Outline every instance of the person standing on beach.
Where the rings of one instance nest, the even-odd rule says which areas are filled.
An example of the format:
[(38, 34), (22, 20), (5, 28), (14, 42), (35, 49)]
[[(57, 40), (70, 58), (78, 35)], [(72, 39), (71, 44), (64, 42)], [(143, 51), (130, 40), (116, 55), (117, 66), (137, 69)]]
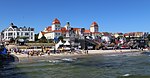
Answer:
[(28, 58), (29, 58), (30, 52), (31, 51), (27, 51)]
[(88, 50), (87, 49), (86, 54), (88, 54)]

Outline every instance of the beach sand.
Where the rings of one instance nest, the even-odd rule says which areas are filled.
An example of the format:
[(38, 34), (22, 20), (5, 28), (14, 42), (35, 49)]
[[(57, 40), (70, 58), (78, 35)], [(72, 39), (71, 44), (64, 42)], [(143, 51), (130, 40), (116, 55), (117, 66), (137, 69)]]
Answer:
[(56, 59), (69, 58), (81, 58), (89, 56), (98, 55), (106, 55), (104, 56), (118, 55), (127, 54), (128, 52), (128, 55), (133, 54), (131, 55), (136, 55), (142, 53), (140, 52), (144, 52), (139, 50), (140, 49), (124, 49), (122, 50), (88, 50), (88, 54), (83, 53), (81, 54), (73, 53), (75, 54), (68, 54), (70, 53), (66, 54), (67, 53), (53, 54), (48, 55), (46, 54), (47, 55), (37, 56), (29, 56), (26, 54), (19, 54), (11, 53), (11, 55), (13, 55), (17, 57), (18, 57), (20, 63), (21, 62), (35, 62), (41, 60), (52, 60)]

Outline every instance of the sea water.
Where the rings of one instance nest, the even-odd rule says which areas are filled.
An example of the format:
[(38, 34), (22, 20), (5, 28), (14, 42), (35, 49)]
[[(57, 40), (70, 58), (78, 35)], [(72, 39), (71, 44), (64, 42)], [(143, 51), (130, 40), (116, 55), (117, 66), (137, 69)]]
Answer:
[[(84, 57), (78, 58), (73, 61), (65, 62), (60, 59), (61, 60), (53, 60), (53, 61), (48, 59), (40, 61), (40, 60), (36, 62), (27, 62), (21, 63), (17, 62), (4, 65), (1, 69), (0, 67), (0, 78), (150, 78), (150, 56), (145, 55), (125, 54), (118, 54), (114, 55), (104, 55), (106, 56), (99, 55), (95, 55)], [(54, 61), (56, 62), (53, 62)]]

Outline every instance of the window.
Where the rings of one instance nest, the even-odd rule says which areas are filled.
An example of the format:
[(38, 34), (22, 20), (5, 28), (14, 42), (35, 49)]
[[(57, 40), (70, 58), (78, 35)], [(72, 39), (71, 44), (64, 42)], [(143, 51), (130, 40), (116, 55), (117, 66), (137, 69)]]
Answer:
[(30, 33), (25, 33), (26, 36), (30, 35), (28, 34)]
[(23, 34), (23, 32), (21, 32), (21, 37)]
[(13, 31), (13, 29), (11, 28), (9, 29), (7, 30), (9, 31)]
[(31, 33), (31, 37), (33, 34), (34, 33)]
[(17, 35), (19, 35), (19, 32), (17, 32)]
[(14, 34), (12, 33), (8, 33), (8, 36), (12, 36)]

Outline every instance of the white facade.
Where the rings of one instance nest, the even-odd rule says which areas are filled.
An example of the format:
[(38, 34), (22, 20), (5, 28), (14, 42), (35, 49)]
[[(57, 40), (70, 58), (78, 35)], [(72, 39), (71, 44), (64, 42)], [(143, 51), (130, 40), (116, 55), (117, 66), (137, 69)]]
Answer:
[(52, 31), (56, 30), (60, 30), (61, 28), (60, 24), (53, 24), (52, 27)]
[(95, 22), (94, 21), (90, 27), (90, 32), (98, 32), (98, 24)]
[(34, 41), (34, 28), (30, 28), (29, 26), (29, 28), (23, 27), (18, 28), (18, 27), (13, 25), (13, 23), (11, 23), (9, 27), (2, 31), (3, 35), (2, 41), (3, 40), (4, 41), (8, 41), (12, 38), (14, 38), (14, 39), (18, 37), (25, 37), (30, 41)]
[(66, 22), (68, 23), (64, 26), (66, 29), (67, 30), (71, 30), (71, 27), (69, 22)]
[(69, 22), (67, 22), (67, 24), (63, 27), (62, 28), (60, 22), (57, 18), (53, 20), (55, 21), (52, 22), (52, 25), (46, 28), (42, 31), (39, 33), (38, 39), (40, 39), (43, 35), (47, 38), (45, 39), (50, 39), (59, 38), (60, 36), (69, 37), (69, 32), (68, 32), (71, 28)]
[(90, 27), (90, 32), (95, 32), (95, 28), (94, 27)]

